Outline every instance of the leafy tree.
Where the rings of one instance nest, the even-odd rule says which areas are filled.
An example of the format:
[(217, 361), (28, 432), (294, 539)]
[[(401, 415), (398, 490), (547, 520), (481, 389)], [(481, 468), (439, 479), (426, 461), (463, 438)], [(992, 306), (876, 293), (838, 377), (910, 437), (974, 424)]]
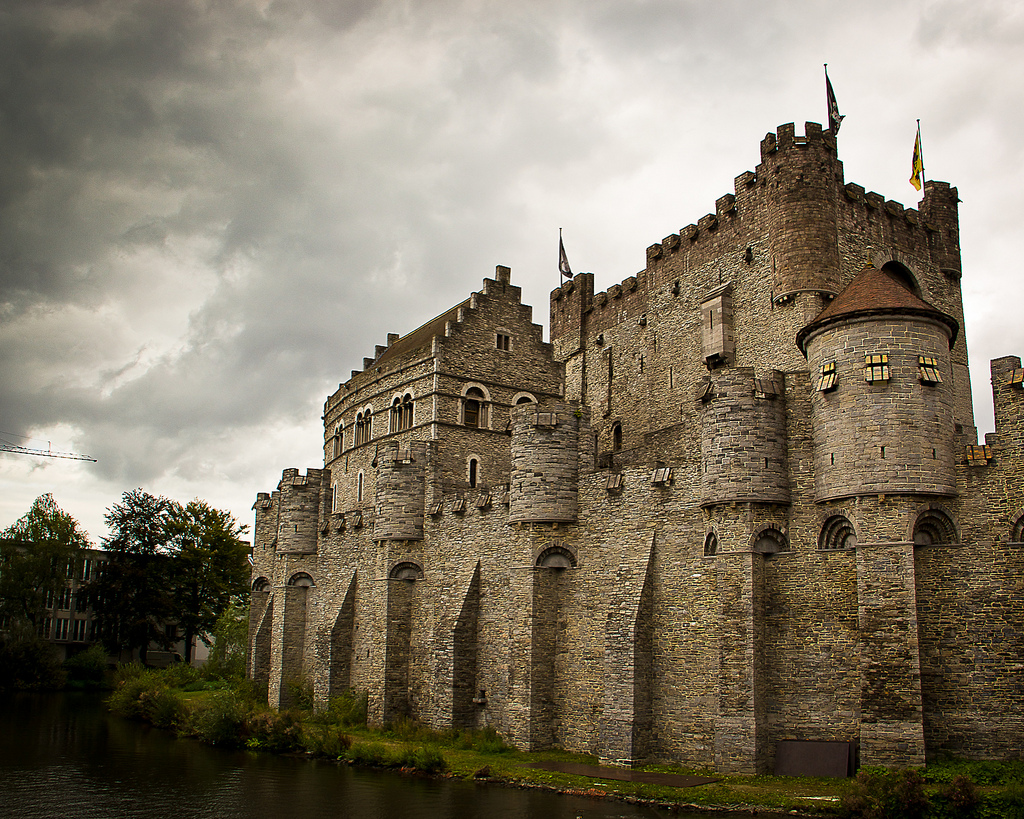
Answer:
[(231, 513), (213, 508), (204, 501), (194, 500), (183, 506), (176, 504), (171, 508), (167, 524), (169, 552), (172, 558), (170, 566), (170, 580), (177, 623), (185, 638), (185, 661), (190, 663), (194, 638), (198, 637), (208, 644), (219, 618), (231, 605), (243, 599), (247, 592), (249, 578), (248, 545), (239, 538), (247, 529), (239, 525)]
[(123, 494), (121, 502), (108, 509), (104, 518), (112, 534), (103, 543), (109, 555), (100, 577), (92, 584), (93, 606), (107, 650), (115, 653), (137, 649), (144, 664), (149, 644), (154, 643), (168, 649), (173, 641), (167, 636), (165, 625), (174, 621), (175, 610), (171, 588), (170, 551), (170, 521), (176, 505), (167, 498), (151, 495), (140, 488)]
[(60, 509), (50, 494), (44, 494), (35, 500), (28, 512), (0, 534), (0, 621), (8, 624), (27, 623), (35, 629), (39, 629), (47, 610), (47, 601), (58, 597), (66, 587), (84, 549), (91, 545), (75, 518)]

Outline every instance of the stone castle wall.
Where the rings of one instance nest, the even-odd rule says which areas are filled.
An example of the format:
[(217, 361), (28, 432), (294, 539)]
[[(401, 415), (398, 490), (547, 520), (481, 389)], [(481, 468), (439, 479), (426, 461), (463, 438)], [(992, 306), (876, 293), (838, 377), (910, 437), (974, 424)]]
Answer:
[[(551, 293), (551, 344), (546, 344), (504, 266), (469, 299), (404, 337), (393, 333), (325, 403), (325, 469), (286, 470), (276, 491), (257, 496), (249, 670), (274, 705), (286, 706), (290, 679), (310, 679), (320, 705), (350, 688), (367, 692), (371, 723), (409, 716), (439, 728), (494, 728), (520, 748), (560, 747), (590, 752), (615, 765), (656, 758), (726, 771), (770, 772), (780, 740), (853, 742), (862, 764), (912, 766), (941, 751), (970, 757), (1021, 756), (1021, 693), (1024, 548), (1024, 398), (1019, 357), (992, 362), (997, 429), (980, 447), (976, 439), (963, 331), (949, 344), (952, 322), (963, 328), (956, 188), (930, 181), (917, 211), (845, 182), (832, 135), (810, 122), (801, 137), (787, 124), (761, 143), (761, 159), (707, 215), (647, 249), (645, 269), (600, 293), (586, 272)], [(795, 338), (870, 264), (950, 320), (912, 313), (841, 317), (808, 335), (806, 359)], [(887, 354), (887, 379), (866, 380), (865, 355)], [(941, 382), (922, 382), (921, 357), (936, 359)], [(837, 384), (822, 389), (822, 366), (835, 361)], [(356, 442), (357, 415), (369, 410), (374, 421)], [(412, 402), (411, 416), (392, 415), (395, 399)]]

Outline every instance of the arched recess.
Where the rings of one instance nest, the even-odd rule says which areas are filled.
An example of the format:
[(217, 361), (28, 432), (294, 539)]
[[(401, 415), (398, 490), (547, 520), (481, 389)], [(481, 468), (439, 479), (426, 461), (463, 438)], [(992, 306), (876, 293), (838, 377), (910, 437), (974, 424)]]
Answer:
[(713, 530), (706, 535), (703, 555), (707, 557), (716, 556), (718, 549), (718, 540), (717, 535)]
[(517, 392), (512, 399), (512, 405), (516, 406), (528, 403), (538, 403), (537, 399), (532, 393), (526, 392)]
[(942, 508), (938, 506), (927, 506), (918, 514), (911, 531), (911, 539), (915, 546), (959, 543), (959, 537), (956, 525), (948, 513)]
[(273, 600), (270, 581), (265, 577), (260, 576), (253, 581), (250, 599), (249, 628), (250, 644), (247, 661), (247, 675), (266, 699), (269, 689), (273, 624)]
[(850, 521), (844, 515), (834, 515), (826, 519), (822, 526), (818, 540), (818, 548), (822, 550), (839, 550), (856, 548), (857, 538), (855, 530)]
[(331, 630), (330, 641), (329, 682), (329, 697), (341, 696), (351, 688), (351, 675), (355, 627), (355, 608), (357, 589), (357, 574), (353, 573), (347, 592)]
[(555, 545), (544, 550), (537, 556), (536, 565), (539, 568), (562, 570), (570, 568), (575, 568), (577, 564), (577, 560), (572, 551), (562, 546)]
[(473, 699), (486, 700), (486, 692), (478, 690), (478, 632), (480, 597), (481, 568), (478, 560), (466, 592), (453, 633), (453, 674), (452, 725), (456, 728), (477, 728), (479, 708)]
[(1017, 517), (1011, 529), (1010, 538), (1010, 542), (1024, 542), (1024, 512), (1021, 512)]
[(387, 623), (385, 644), (384, 722), (389, 723), (400, 717), (415, 717), (409, 692), (414, 620), (418, 603), (417, 587), (423, 576), (422, 566), (415, 562), (406, 560), (397, 562), (391, 568), (388, 575), (387, 604)]
[(789, 550), (788, 540), (784, 532), (776, 526), (768, 526), (761, 530), (751, 538), (751, 550), (756, 553), (769, 555)]
[(308, 597), (310, 591), (315, 585), (312, 577), (307, 572), (297, 572), (290, 577), (284, 589), (284, 601), (281, 664), (281, 685), (278, 703), (278, 707), (284, 708), (291, 707), (294, 703), (296, 684), (304, 681), (304, 662), (306, 643)]
[(881, 269), (890, 275), (902, 284), (912, 293), (919, 298), (923, 298), (922, 290), (916, 278), (908, 267), (896, 260), (891, 260), (884, 263)]

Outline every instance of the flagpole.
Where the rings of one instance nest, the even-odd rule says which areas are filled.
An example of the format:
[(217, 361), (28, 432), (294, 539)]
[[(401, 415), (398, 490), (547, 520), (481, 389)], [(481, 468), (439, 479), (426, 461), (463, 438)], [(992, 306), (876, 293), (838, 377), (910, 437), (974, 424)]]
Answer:
[(926, 182), (925, 171), (925, 164), (923, 158), (923, 143), (921, 136), (920, 120), (918, 117), (917, 122), (917, 136), (920, 154), (921, 168), (921, 172), (922, 194), (924, 191)]

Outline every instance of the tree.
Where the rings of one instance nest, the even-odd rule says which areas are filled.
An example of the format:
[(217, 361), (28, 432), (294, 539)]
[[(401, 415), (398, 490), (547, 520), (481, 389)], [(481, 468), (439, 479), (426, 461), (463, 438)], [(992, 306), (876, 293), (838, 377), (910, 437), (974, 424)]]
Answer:
[(0, 534), (0, 629), (3, 633), (0, 643), (0, 687), (31, 688), (59, 687), (63, 682), (60, 664), (52, 645), (40, 634), (49, 607), (67, 588), (82, 551), (91, 545), (76, 519), (60, 509), (50, 493), (35, 499), (30, 511)]
[(169, 552), (171, 556), (170, 575), (175, 617), (185, 639), (186, 662), (191, 662), (193, 640), (198, 636), (208, 645), (219, 618), (232, 604), (241, 601), (247, 593), (249, 580), (248, 545), (239, 538), (248, 528), (240, 525), (230, 513), (213, 508), (205, 502), (197, 499), (184, 506), (175, 503), (170, 512), (167, 526)]
[(0, 622), (8, 623), (8, 628), (19, 622), (39, 630), (48, 608), (47, 603), (58, 597), (66, 588), (83, 550), (91, 545), (76, 519), (61, 509), (50, 494), (44, 494), (35, 500), (28, 512), (0, 534)]
[(141, 489), (123, 493), (121, 503), (110, 506), (104, 518), (112, 534), (103, 543), (109, 555), (100, 577), (92, 585), (94, 610), (107, 649), (115, 653), (137, 649), (144, 664), (149, 644), (154, 643), (168, 649), (173, 641), (167, 636), (166, 625), (174, 620), (174, 606), (170, 583), (169, 524), (175, 504), (167, 498), (152, 495)]

